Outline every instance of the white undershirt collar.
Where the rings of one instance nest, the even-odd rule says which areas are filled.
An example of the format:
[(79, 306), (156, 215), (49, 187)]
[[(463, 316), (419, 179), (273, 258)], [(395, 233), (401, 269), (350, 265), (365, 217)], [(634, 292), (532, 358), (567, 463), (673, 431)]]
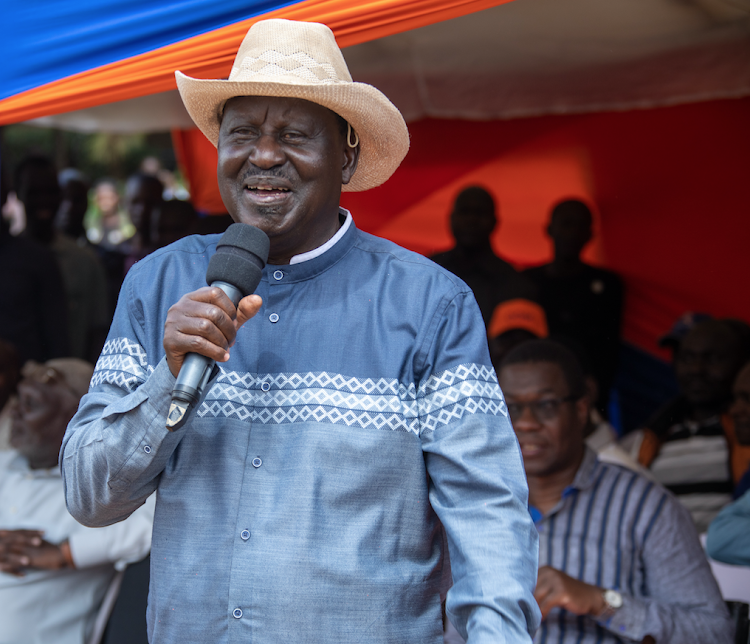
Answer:
[(289, 264), (298, 264), (315, 258), (321, 255), (333, 247), (344, 235), (350, 226), (352, 221), (352, 217), (349, 211), (340, 207), (338, 211), (346, 216), (345, 220), (334, 236), (330, 238), (327, 242), (317, 248), (298, 255), (293, 256), (290, 260)]

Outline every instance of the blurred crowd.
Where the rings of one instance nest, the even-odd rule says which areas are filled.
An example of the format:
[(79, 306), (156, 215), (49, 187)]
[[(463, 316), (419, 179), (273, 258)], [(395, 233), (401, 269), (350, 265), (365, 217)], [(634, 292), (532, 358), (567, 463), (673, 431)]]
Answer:
[(93, 185), (81, 172), (70, 168), (58, 172), (51, 160), (43, 156), (27, 156), (14, 169), (12, 181), (3, 181), (0, 261), (5, 278), (0, 289), (0, 300), (3, 304), (0, 320), (0, 337), (17, 347), (23, 361), (30, 359), (42, 361), (58, 357), (75, 357), (95, 362), (103, 345), (124, 277), (133, 264), (155, 250), (194, 232), (201, 232), (201, 221), (187, 197), (187, 192), (179, 187), (154, 158), (144, 159), (141, 169), (121, 186), (115, 180), (102, 178)]

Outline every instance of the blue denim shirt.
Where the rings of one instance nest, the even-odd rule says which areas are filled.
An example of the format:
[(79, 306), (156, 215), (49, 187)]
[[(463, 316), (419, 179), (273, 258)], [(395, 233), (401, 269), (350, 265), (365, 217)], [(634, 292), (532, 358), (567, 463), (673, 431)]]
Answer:
[(534, 597), (539, 539), (527, 510), (527, 489), (520, 453), (489, 358), (480, 311), (465, 284), (426, 259), (350, 226), (341, 239), (322, 255), (297, 264), (265, 267), (257, 292), (265, 301), (258, 315), (241, 327), (230, 358), (185, 426), (173, 434), (164, 427), (174, 379), (163, 356), (162, 337), (167, 309), (183, 295), (204, 285), (207, 265), (220, 236), (190, 237), (148, 256), (131, 269), (123, 286), (113, 325), (88, 392), (65, 436), (61, 457), (69, 510), (83, 524), (97, 526), (123, 520), (158, 488), (152, 550), (152, 573), (147, 622), (151, 642), (437, 643), (441, 641), (440, 591), (445, 586), (443, 523), (450, 553), (453, 582), (446, 604), (451, 620), (474, 643), (528, 642), (540, 619)]

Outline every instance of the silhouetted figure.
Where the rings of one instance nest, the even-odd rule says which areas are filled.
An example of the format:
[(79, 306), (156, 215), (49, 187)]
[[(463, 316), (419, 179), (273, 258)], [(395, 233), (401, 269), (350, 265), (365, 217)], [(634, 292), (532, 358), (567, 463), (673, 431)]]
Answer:
[(18, 197), (25, 207), (27, 220), (27, 234), (36, 241), (49, 247), (54, 253), (61, 270), (67, 301), (67, 316), (56, 316), (57, 322), (66, 317), (69, 348), (67, 355), (95, 362), (103, 345), (110, 319), (108, 315), (106, 281), (103, 268), (93, 250), (78, 245), (74, 240), (55, 230), (55, 221), (62, 199), (62, 194), (54, 165), (48, 158), (32, 155), (21, 162), (16, 171), (16, 185)]
[(647, 429), (630, 434), (624, 441), (644, 466), (649, 467), (656, 479), (672, 491), (691, 513), (699, 531), (703, 531), (721, 508), (731, 500), (734, 483), (742, 475), (747, 464), (736, 458), (736, 441), (733, 432), (727, 433), (727, 418), (723, 418), (732, 400), (732, 384), (739, 370), (749, 356), (743, 337), (732, 324), (721, 320), (708, 320), (696, 325), (682, 339), (674, 360), (675, 374), (681, 394), (657, 412), (647, 424)]
[(600, 391), (597, 407), (601, 412), (605, 411), (618, 360), (623, 302), (623, 287), (620, 278), (613, 272), (588, 265), (580, 259), (581, 252), (592, 237), (592, 216), (588, 207), (580, 201), (568, 200), (554, 206), (547, 232), (554, 244), (554, 258), (551, 263), (527, 270), (523, 273), (536, 284), (540, 302), (546, 313), (551, 336), (567, 336), (576, 341), (587, 351)]
[[(0, 216), (0, 310), (0, 338), (10, 342), (17, 350), (23, 362), (29, 359), (40, 361), (68, 355), (67, 319), (59, 311), (65, 311), (67, 306), (62, 278), (56, 259), (50, 250), (29, 238), (10, 235), (8, 222)], [(5, 206), (7, 181), (0, 181), (3, 192), (0, 196), (0, 207)]]
[(162, 183), (157, 177), (146, 174), (135, 174), (128, 179), (125, 189), (125, 207), (130, 220), (135, 228), (135, 233), (123, 246), (123, 251), (126, 256), (124, 269), (126, 274), (133, 264), (158, 248), (157, 242), (159, 221), (162, 206), (164, 202), (162, 196), (164, 188)]
[(88, 200), (89, 184), (82, 173), (72, 168), (68, 168), (60, 173), (58, 178), (62, 194), (62, 199), (55, 220), (55, 228), (61, 233), (66, 235), (77, 242), (79, 246), (88, 246), (88, 241), (84, 224), (84, 220), (89, 204)]
[(495, 307), (501, 302), (515, 298), (536, 299), (536, 290), (532, 284), (515, 270), (510, 264), (496, 255), (492, 249), (490, 237), (498, 222), (494, 198), (483, 188), (474, 186), (464, 189), (456, 198), (450, 218), (451, 231), (456, 242), (454, 249), (435, 255), (431, 259), (463, 280), (472, 290), (479, 306), (486, 326), (488, 325)]
[(158, 248), (168, 245), (184, 237), (194, 228), (197, 218), (197, 214), (192, 204), (189, 201), (175, 200), (164, 201), (161, 208), (156, 228), (157, 237), (154, 244)]

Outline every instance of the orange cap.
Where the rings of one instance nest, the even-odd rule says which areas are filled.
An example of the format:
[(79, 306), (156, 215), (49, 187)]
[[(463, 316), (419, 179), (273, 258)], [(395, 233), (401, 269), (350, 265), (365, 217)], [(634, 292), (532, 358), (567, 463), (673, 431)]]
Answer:
[(488, 329), (488, 337), (492, 338), (511, 330), (518, 329), (524, 329), (542, 338), (548, 336), (548, 330), (546, 316), (541, 306), (529, 300), (521, 298), (517, 298), (500, 303), (495, 308)]

